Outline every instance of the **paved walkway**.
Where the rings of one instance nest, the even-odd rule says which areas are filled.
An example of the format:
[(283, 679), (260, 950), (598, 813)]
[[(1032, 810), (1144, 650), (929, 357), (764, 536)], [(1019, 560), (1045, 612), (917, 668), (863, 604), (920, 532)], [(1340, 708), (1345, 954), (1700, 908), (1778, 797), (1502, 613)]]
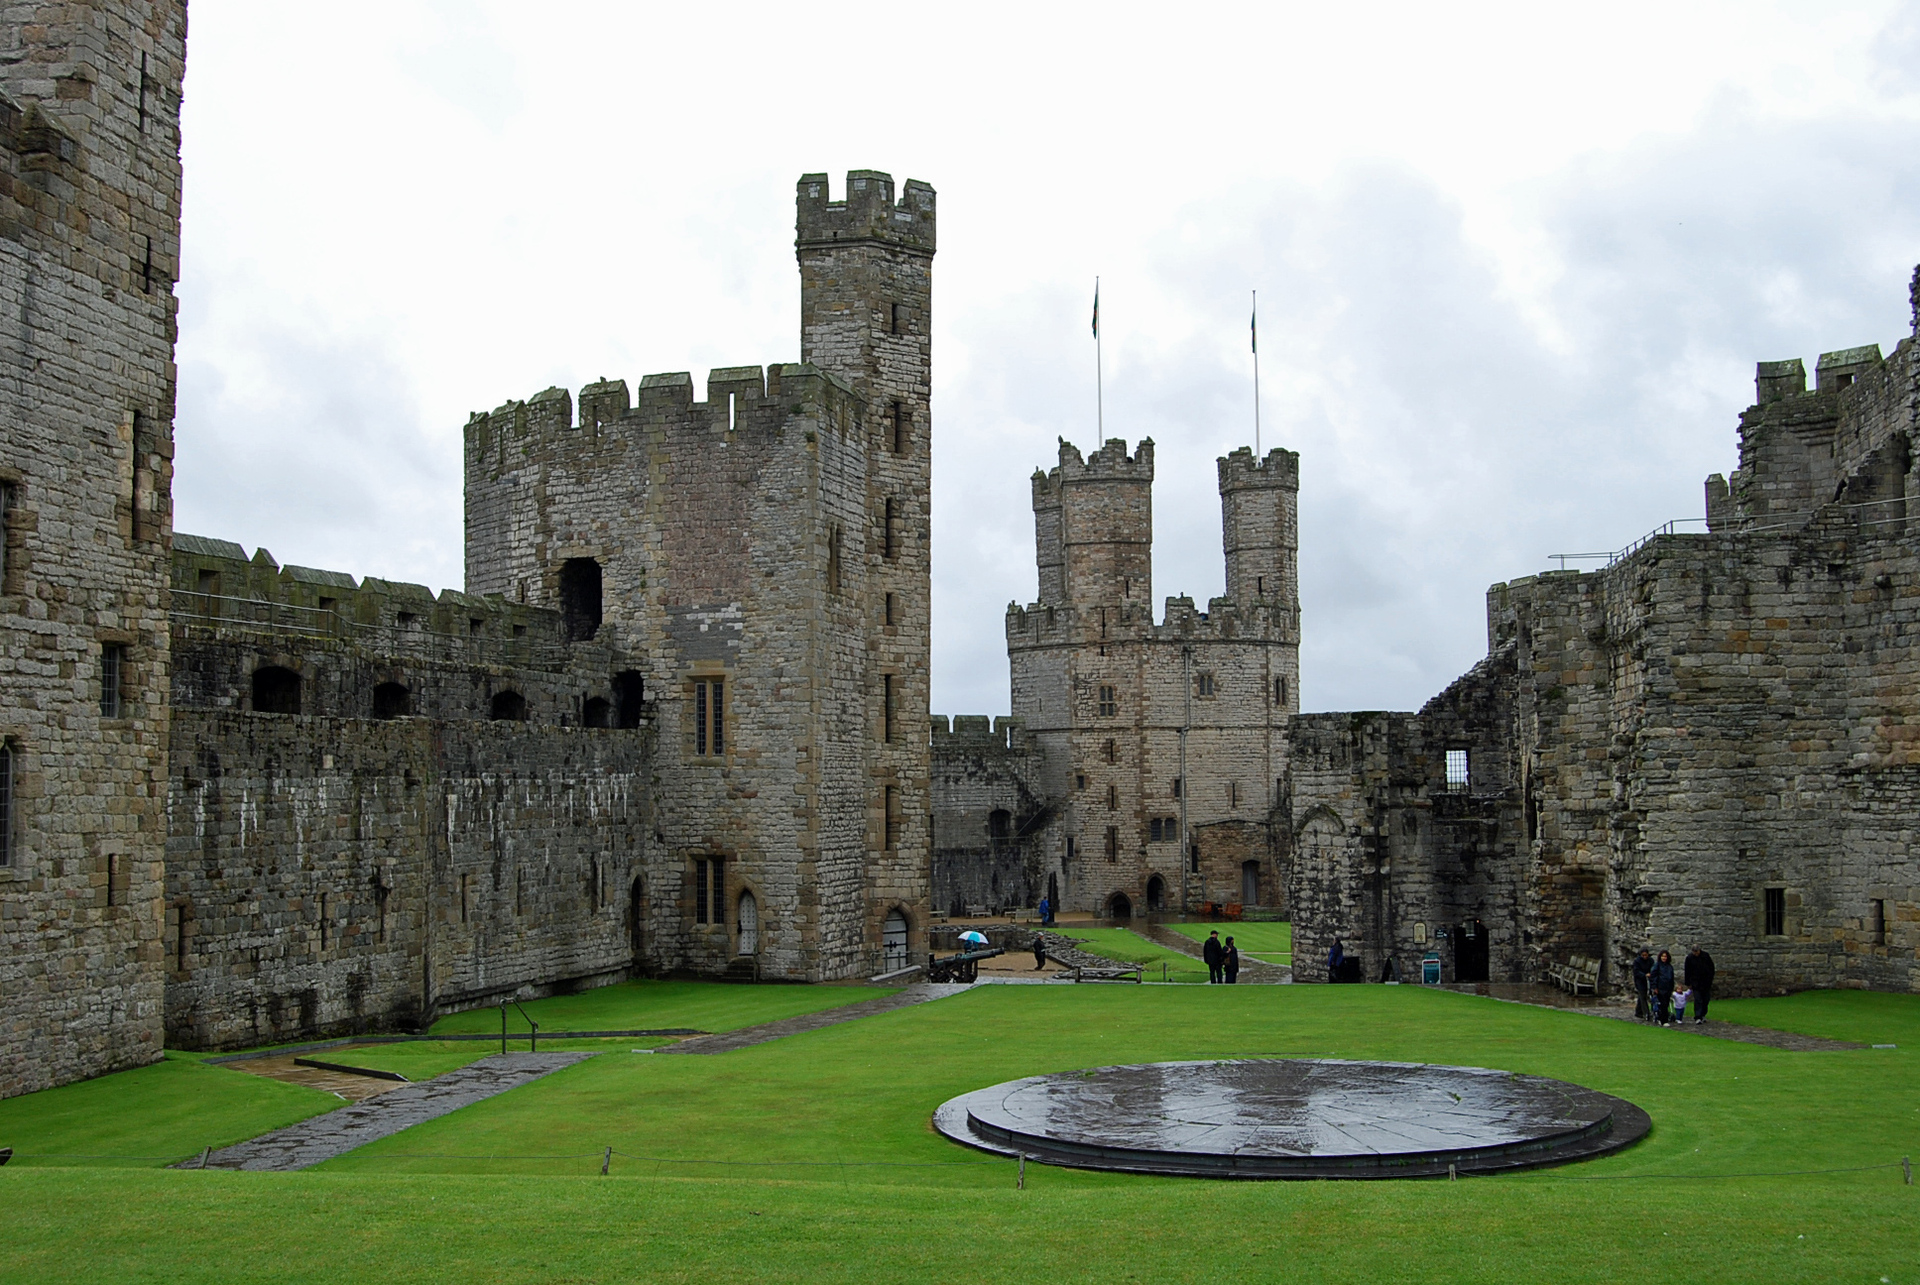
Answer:
[[(1244, 955), (1237, 978), (1239, 984), (1283, 984), (1292, 982), (1293, 976), (1291, 967), (1270, 964)], [(1202, 943), (1159, 923), (1150, 923), (1134, 931), (1156, 943), (1196, 959), (1202, 959)], [(1219, 927), (1223, 938), (1231, 933), (1232, 925), (1223, 922)]]
[(520, 1053), (494, 1054), (423, 1083), (400, 1085), (378, 1096), (220, 1150), (181, 1164), (178, 1168), (215, 1168), (256, 1171), (292, 1171), (307, 1168), (372, 1142), (520, 1086), (595, 1055), (587, 1052)]
[(823, 1028), (965, 992), (970, 988), (963, 984), (922, 984), (912, 985), (892, 995), (732, 1031), (690, 1038), (656, 1051), (659, 1055), (684, 1054), (716, 1054), (756, 1045), (792, 1035)]
[[(1633, 998), (1620, 996), (1572, 997), (1554, 986), (1532, 983), (1470, 983), (1449, 985), (1445, 989), (1539, 1007), (1553, 1008), (1622, 1021), (1635, 1021)], [(1683, 1025), (1662, 1028), (1673, 1031), (1791, 1051), (1828, 1051), (1864, 1049), (1869, 1045), (1713, 1020), (1698, 1025), (1690, 1019)]]

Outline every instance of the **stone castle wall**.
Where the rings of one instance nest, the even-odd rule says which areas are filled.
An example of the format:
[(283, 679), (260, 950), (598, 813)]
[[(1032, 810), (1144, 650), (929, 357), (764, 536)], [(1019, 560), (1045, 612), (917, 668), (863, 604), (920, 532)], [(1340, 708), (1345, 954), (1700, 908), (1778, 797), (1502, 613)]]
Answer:
[(1048, 890), (1044, 854), (1056, 808), (1049, 802), (1042, 783), (1043, 757), (1015, 719), (962, 716), (951, 720), (935, 715), (931, 730), (935, 807), (930, 902), (936, 912), (963, 916), (971, 906), (996, 911), (1036, 907), (1042, 896), (1059, 894), (1058, 879)]
[(162, 1039), (161, 903), (169, 673), (165, 565), (170, 522), (176, 276), (181, 182), (178, 117), (186, 22), (184, 3), (0, 3), (0, 30), (10, 57), (0, 67), (0, 334), (10, 374), (0, 384), (7, 427), (0, 442), (0, 747), (0, 814), (0, 1098), (159, 1059)]

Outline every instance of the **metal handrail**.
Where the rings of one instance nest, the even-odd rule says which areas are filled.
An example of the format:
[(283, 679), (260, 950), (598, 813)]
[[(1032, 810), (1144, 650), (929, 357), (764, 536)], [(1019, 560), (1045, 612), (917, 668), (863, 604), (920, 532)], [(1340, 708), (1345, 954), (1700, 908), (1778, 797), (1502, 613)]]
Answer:
[[(1825, 512), (1853, 513), (1897, 504), (1904, 505), (1917, 498), (1903, 496), (1851, 504), (1827, 504), (1761, 525), (1743, 525), (1725, 530), (1726, 534), (1766, 534), (1779, 531), (1800, 529)], [(1547, 557), (1560, 563), (1559, 569), (1565, 571), (1567, 561), (1605, 559), (1603, 570), (1623, 561), (1660, 536), (1679, 534), (1679, 527), (1705, 527), (1709, 519), (1702, 517), (1669, 520), (1619, 550), (1578, 553), (1557, 553)], [(1909, 521), (1909, 516), (1904, 512), (1896, 516), (1863, 520), (1858, 525), (1873, 526)]]

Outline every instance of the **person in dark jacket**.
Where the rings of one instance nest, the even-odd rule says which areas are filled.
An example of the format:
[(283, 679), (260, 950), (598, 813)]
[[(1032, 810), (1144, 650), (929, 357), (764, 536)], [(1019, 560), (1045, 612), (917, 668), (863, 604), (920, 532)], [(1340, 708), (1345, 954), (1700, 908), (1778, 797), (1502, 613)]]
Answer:
[(1715, 968), (1711, 955), (1697, 944), (1689, 953), (1684, 964), (1684, 981), (1692, 993), (1695, 1025), (1705, 1022), (1712, 991)]
[(1345, 961), (1345, 952), (1341, 939), (1335, 938), (1329, 953), (1327, 962), (1330, 982), (1339, 982), (1343, 980), (1342, 973)]
[(1236, 984), (1240, 963), (1239, 956), (1234, 938), (1229, 935), (1224, 943), (1221, 967), (1225, 984)]
[(1210, 933), (1203, 947), (1203, 960), (1208, 966), (1210, 983), (1221, 983), (1222, 974), (1225, 951), (1219, 939), (1217, 930)]
[(1636, 995), (1635, 1019), (1644, 1021), (1652, 1018), (1652, 1010), (1650, 1000), (1650, 977), (1655, 963), (1649, 950), (1643, 948), (1634, 962), (1632, 971)]
[(1046, 957), (1044, 940), (1042, 936), (1036, 933), (1034, 937), (1032, 948), (1035, 960), (1034, 971), (1044, 970), (1046, 963)]
[(1669, 1024), (1671, 1016), (1671, 1002), (1675, 987), (1675, 975), (1670, 953), (1662, 949), (1650, 975), (1650, 989), (1654, 1001), (1655, 1021), (1662, 1025)]

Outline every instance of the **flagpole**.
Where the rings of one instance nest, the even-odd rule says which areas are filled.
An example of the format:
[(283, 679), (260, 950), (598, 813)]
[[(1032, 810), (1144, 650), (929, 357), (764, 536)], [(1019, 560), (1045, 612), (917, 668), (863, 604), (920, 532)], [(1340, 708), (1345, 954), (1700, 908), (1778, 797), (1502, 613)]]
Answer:
[(1252, 294), (1253, 306), (1250, 324), (1250, 330), (1253, 359), (1253, 368), (1255, 403), (1255, 433), (1254, 452), (1256, 464), (1261, 457), (1260, 406), (1260, 395), (1257, 338), (1257, 289)]
[(1096, 341), (1096, 387), (1097, 429), (1100, 440), (1104, 444), (1103, 389), (1103, 362), (1098, 314), (1099, 304), (1099, 278), (1097, 275), (1093, 317), (1093, 330)]

